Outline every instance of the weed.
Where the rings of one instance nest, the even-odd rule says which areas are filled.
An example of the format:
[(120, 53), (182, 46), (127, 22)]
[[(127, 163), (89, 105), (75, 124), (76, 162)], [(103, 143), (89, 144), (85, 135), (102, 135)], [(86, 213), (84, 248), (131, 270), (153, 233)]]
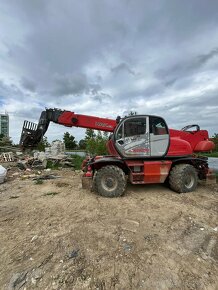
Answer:
[(45, 196), (54, 196), (60, 193), (57, 192), (48, 192), (43, 195)]
[(65, 187), (69, 186), (69, 184), (64, 182), (60, 182), (56, 183), (56, 186), (59, 187)]
[(43, 184), (43, 180), (39, 179), (38, 178), (35, 182), (36, 186), (37, 185)]
[(85, 158), (78, 155), (71, 155), (71, 156), (73, 159), (73, 163), (75, 167), (76, 170), (80, 170), (81, 168), (82, 163), (84, 159)]
[(53, 162), (52, 160), (49, 160), (48, 159), (46, 168), (49, 168), (54, 170), (58, 170), (60, 166), (59, 164), (59, 160), (58, 162), (56, 161)]

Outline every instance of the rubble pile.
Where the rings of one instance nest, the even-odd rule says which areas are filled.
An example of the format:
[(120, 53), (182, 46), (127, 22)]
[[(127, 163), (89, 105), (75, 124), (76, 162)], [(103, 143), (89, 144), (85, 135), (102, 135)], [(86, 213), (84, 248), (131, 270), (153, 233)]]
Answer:
[(63, 142), (56, 140), (58, 141), (53, 141), (50, 147), (46, 147), (44, 152), (35, 151), (34, 154), (34, 158), (37, 159), (41, 160), (48, 159), (62, 159), (66, 157), (65, 150), (65, 146)]
[(74, 170), (74, 159), (65, 154), (65, 147), (63, 142), (59, 141), (53, 141), (50, 147), (45, 148), (45, 152), (36, 151), (32, 152), (34, 154), (25, 154), (21, 152), (11, 153), (13, 152), (5, 152), (0, 155), (0, 166), (5, 169), (1, 171), (4, 172), (4, 178), (0, 178), (3, 182), (7, 179), (13, 179), (18, 177), (22, 178), (34, 178), (40, 175), (45, 171), (50, 171), (53, 169), (70, 168)]

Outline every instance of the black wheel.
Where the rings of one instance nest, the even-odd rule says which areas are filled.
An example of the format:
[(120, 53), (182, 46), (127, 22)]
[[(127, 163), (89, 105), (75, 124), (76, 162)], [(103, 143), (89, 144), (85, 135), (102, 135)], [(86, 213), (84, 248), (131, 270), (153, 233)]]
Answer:
[(124, 193), (126, 186), (126, 182), (125, 175), (123, 171), (123, 170), (116, 166), (112, 165), (103, 167), (95, 173), (93, 184), (94, 182), (94, 187), (98, 193), (102, 196), (109, 197), (116, 197), (120, 196)]
[(175, 166), (174, 166), (171, 171), (169, 177), (169, 183), (172, 190), (179, 193), (191, 192), (195, 190), (197, 186), (198, 179), (196, 170), (192, 165), (188, 164), (179, 164)]

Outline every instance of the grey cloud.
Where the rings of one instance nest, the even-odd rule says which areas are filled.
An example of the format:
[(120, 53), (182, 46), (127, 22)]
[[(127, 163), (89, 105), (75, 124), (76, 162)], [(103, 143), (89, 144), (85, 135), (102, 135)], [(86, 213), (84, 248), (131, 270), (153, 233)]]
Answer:
[(116, 19), (116, 14), (106, 13), (107, 5), (110, 10), (110, 4), (101, 5), (99, 1), (93, 1), (92, 5), (79, 2), (76, 5), (71, 2), (66, 1), (64, 6), (58, 1), (48, 1), (45, 2), (41, 1), (36, 5), (30, 1), (22, 1), (20, 6), (15, 3), (13, 8), (14, 12), (22, 17), (28, 25), (30, 31), (24, 40), (24, 43), (10, 46), (10, 50), (11, 60), (22, 66), (25, 70), (25, 74), (29, 75), (40, 82), (43, 86), (47, 86), (46, 82), (52, 78), (55, 72), (62, 74), (81, 73), (84, 66), (94, 57), (99, 57), (105, 47), (113, 46), (120, 41), (125, 29), (119, 27), (125, 27), (120, 20)]
[(18, 86), (12, 83), (13, 84), (7, 84), (2, 80), (0, 80), (0, 95), (2, 98), (3, 99), (7, 100), (9, 98), (18, 97), (22, 102), (23, 98), (23, 93)]
[(52, 92), (54, 96), (71, 95), (80, 95), (85, 94), (89, 95), (89, 94), (93, 95), (98, 93), (101, 89), (101, 87), (99, 84), (95, 84), (89, 83), (88, 79), (86, 75), (81, 73), (77, 73), (79, 74), (69, 75), (63, 75), (55, 76), (55, 83), (54, 88)]
[(98, 94), (101, 89), (102, 89), (100, 85), (98, 84), (89, 84), (90, 93), (93, 95)]
[(184, 94), (184, 98), (176, 98), (172, 101), (166, 102), (165, 105), (168, 110), (177, 109), (179, 108), (180, 113), (182, 113), (186, 114), (186, 113), (195, 111), (199, 113), (200, 111), (209, 106), (213, 107), (214, 106), (218, 106), (218, 88), (217, 88), (213, 90), (207, 90), (196, 96), (187, 98)]
[[(202, 72), (206, 77), (205, 84), (214, 86), (212, 79), (216, 75), (218, 66), (218, 50), (216, 41), (217, 37), (218, 1), (193, 0), (185, 4), (178, 0), (160, 1), (162, 0), (146, 1), (142, 0), (108, 1), (103, 0), (81, 1), (38, 0), (38, 1), (21, 0), (12, 2), (7, 1), (0, 3), (0, 14), (5, 13), (1, 18), (0, 35), (0, 73), (2, 80), (0, 84), (0, 91), (1, 99), (11, 104), (19, 102), (21, 108), (16, 110), (17, 116), (21, 115), (24, 102), (29, 100), (29, 108), (22, 111), (28, 118), (33, 111), (32, 119), (38, 116), (45, 106), (49, 107), (74, 108), (78, 109), (78, 113), (113, 116), (126, 111), (136, 111), (140, 113), (161, 114), (174, 125), (178, 124), (182, 126), (187, 123), (185, 119), (193, 119), (201, 115), (202, 120), (213, 132), (215, 126), (209, 118), (214, 117), (214, 110), (208, 107), (215, 107), (216, 101), (216, 90), (199, 92), (194, 98), (187, 100), (185, 93), (188, 89), (196, 88), (195, 76)], [(181, 97), (172, 101), (167, 100), (167, 94)], [(180, 107), (180, 111), (173, 115), (170, 110)], [(146, 104), (155, 100), (154, 107), (150, 107)], [(207, 115), (204, 114), (204, 108), (208, 104)], [(0, 109), (4, 107), (0, 102)]]
[[(44, 107), (36, 107), (34, 103), (34, 106), (31, 106), (27, 108), (23, 107), (18, 109), (17, 108), (13, 111), (15, 112), (9, 112), (9, 116), (10, 115), (22, 120), (26, 119), (25, 120), (33, 121), (31, 122), (37, 123), (42, 111), (44, 110)], [(21, 131), (21, 128), (20, 129)]]
[(207, 62), (209, 60), (215, 56), (217, 56), (218, 54), (218, 48), (214, 48), (214, 49), (209, 52), (210, 53), (200, 55), (198, 56), (198, 60), (199, 64), (203, 64)]
[(126, 72), (132, 75), (136, 75), (136, 73), (132, 70), (128, 64), (124, 63), (120, 63), (120, 64), (116, 66), (111, 69), (111, 72), (115, 73)]
[(146, 98), (151, 98), (155, 96), (159, 95), (164, 92), (164, 86), (160, 83), (162, 82), (160, 82), (150, 85), (145, 89), (141, 91), (141, 95), (142, 95)]
[(106, 103), (109, 99), (109, 102), (112, 98), (110, 95), (103, 92), (102, 92), (97, 93), (96, 91), (96, 94), (93, 94), (93, 98), (94, 100), (99, 102), (101, 104), (105, 103), (103, 102), (106, 101)]
[(165, 86), (170, 86), (174, 85), (177, 81), (178, 80), (183, 79), (195, 74), (197, 72), (211, 59), (212, 59), (218, 55), (218, 48), (214, 48), (206, 54), (199, 55), (191, 59), (190, 58), (184, 59), (177, 63), (171, 66), (167, 67), (166, 68), (157, 70), (154, 75), (161, 81), (162, 81)]
[(35, 92), (36, 90), (36, 86), (35, 82), (27, 78), (23, 77), (21, 80), (21, 85), (26, 89), (32, 92)]
[(55, 79), (55, 84), (54, 95), (67, 95), (71, 94), (76, 95), (81, 94), (85, 92), (88, 92), (89, 88), (88, 80), (84, 74), (78, 74), (80, 75), (66, 76), (56, 76)]

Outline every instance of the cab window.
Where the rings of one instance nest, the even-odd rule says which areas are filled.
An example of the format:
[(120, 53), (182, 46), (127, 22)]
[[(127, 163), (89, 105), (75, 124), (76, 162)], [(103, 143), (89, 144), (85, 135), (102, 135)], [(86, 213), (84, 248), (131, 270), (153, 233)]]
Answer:
[(139, 135), (144, 135), (146, 132), (146, 118), (132, 118), (134, 119), (127, 120), (124, 124), (124, 137), (129, 137)]
[(119, 140), (119, 139), (123, 138), (123, 124), (122, 124), (119, 129), (118, 129), (116, 138)]
[(166, 125), (163, 119), (158, 117), (150, 117), (150, 133), (153, 133), (155, 135), (163, 135), (168, 134), (167, 126)]

